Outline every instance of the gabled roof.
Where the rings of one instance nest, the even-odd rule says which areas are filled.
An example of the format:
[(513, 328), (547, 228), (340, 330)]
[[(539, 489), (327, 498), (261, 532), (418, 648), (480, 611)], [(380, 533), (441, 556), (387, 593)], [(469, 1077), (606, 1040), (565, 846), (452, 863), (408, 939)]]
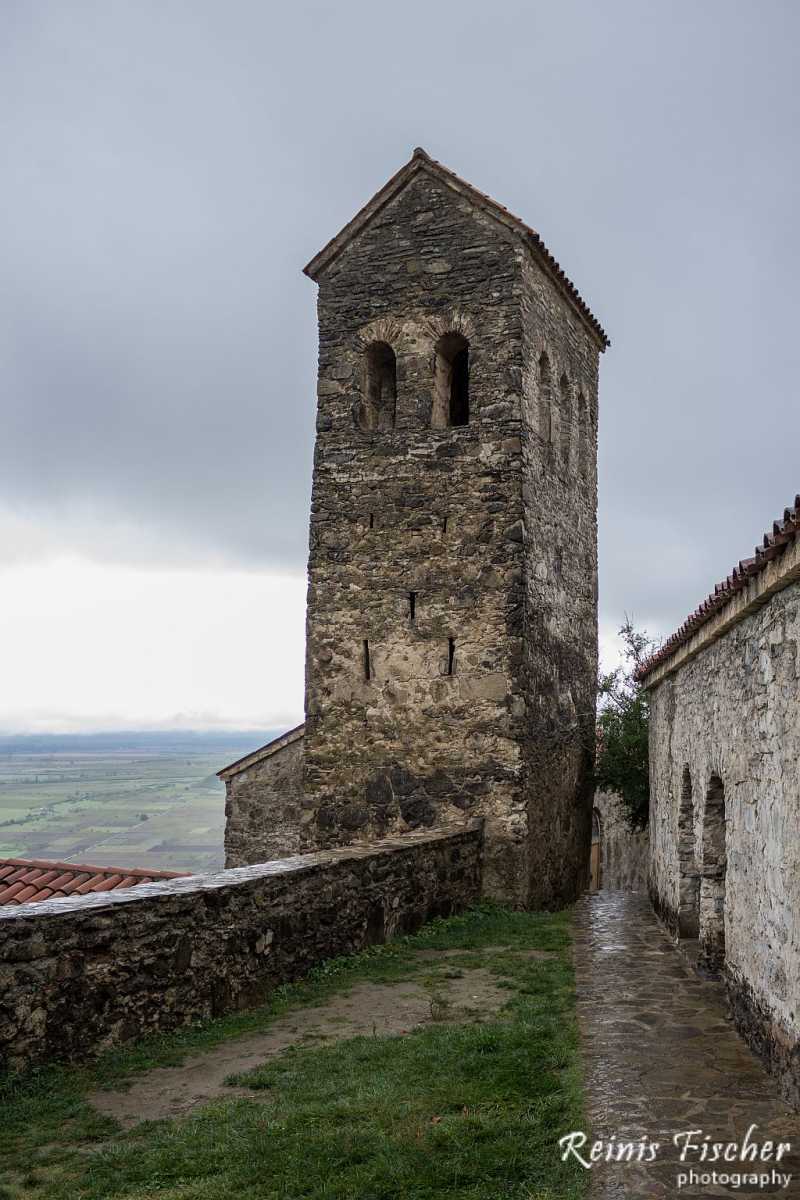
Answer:
[(225, 780), (270, 757), (303, 737), (306, 728), (303, 723), (274, 739), (270, 742), (224, 768), (217, 773), (218, 778)]
[(133, 887), (139, 884), (184, 876), (190, 873), (65, 863), (56, 861), (0, 858), (0, 905), (28, 903)]
[(716, 585), (713, 592), (689, 616), (680, 627), (636, 672), (636, 679), (644, 681), (672, 658), (712, 620), (718, 618), (714, 630), (697, 647), (698, 651), (711, 640), (722, 635), (733, 624), (767, 602), (772, 595), (786, 587), (800, 577), (800, 493), (795, 498), (793, 508), (785, 508), (782, 520), (773, 521), (772, 531), (764, 534), (762, 544), (755, 547), (754, 555), (740, 561), (727, 578)]
[(611, 343), (599, 322), (541, 239), (538, 233), (496, 201), (480, 191), (428, 155), (423, 149), (418, 147), (414, 151), (411, 158), (368, 202), (312, 259), (303, 270), (314, 281), (329, 266), (351, 240), (421, 171), (432, 175), (469, 201), (477, 208), (521, 236), (533, 252), (538, 262), (572, 303), (576, 310), (598, 339), (603, 350)]

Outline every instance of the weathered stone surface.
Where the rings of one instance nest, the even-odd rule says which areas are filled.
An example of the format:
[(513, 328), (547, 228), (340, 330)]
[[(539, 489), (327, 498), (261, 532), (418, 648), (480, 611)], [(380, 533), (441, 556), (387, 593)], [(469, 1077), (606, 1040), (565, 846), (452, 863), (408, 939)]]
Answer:
[[(529, 243), (423, 169), (362, 228), (319, 275), (319, 404), (311, 513), (306, 668), (305, 790), (314, 815), (300, 830), (301, 845), (310, 848), (479, 815), (486, 819), (486, 892), (515, 905), (556, 905), (572, 901), (586, 883), (591, 809), (590, 783), (596, 674), (596, 449), (598, 356), (602, 343), (553, 274), (535, 258)], [(447, 425), (443, 406), (441, 344), (468, 345), (469, 421)], [(541, 355), (548, 355), (550, 383), (540, 376)]]
[(523, 734), (533, 904), (559, 904), (573, 900), (586, 883), (590, 834), (597, 670), (597, 502), (598, 346), (531, 255), (521, 259), (522, 351), (522, 501), (525, 521), (522, 691), (527, 705)]
[(353, 846), (210, 875), (189, 877), (94, 895), (0, 909), (0, 1068), (15, 1070), (47, 1059), (81, 1059), (116, 1043), (215, 1016), (256, 1002), (277, 985), (300, 977), (317, 963), (419, 927), (426, 919), (458, 911), (480, 895), (482, 832), (478, 821), (465, 829), (412, 834), (368, 846)]
[(796, 1101), (800, 1092), (800, 838), (800, 779), (797, 766), (800, 755), (800, 667), (798, 661), (800, 583), (791, 583), (651, 687), (651, 886), (654, 903), (674, 932), (700, 937), (701, 957), (712, 966), (723, 965), (734, 1010), (741, 1030), (782, 1075), (786, 1094)]
[(302, 726), (220, 773), (226, 784), (225, 866), (229, 868), (270, 861), (301, 852), (301, 828), (311, 814), (304, 803), (303, 784), (303, 741)]
[(595, 792), (594, 806), (599, 816), (601, 825), (600, 887), (606, 890), (648, 892), (649, 852), (649, 830), (633, 832), (628, 827), (619, 797), (613, 793)]

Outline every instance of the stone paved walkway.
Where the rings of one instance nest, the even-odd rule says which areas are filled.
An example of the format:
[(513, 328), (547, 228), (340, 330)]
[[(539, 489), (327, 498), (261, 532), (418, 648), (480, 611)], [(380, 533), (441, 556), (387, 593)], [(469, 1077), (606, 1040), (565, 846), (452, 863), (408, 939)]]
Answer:
[[(579, 1009), (591, 1139), (637, 1141), (645, 1137), (662, 1145), (655, 1162), (602, 1165), (591, 1168), (592, 1200), (635, 1200), (684, 1196), (727, 1197), (800, 1196), (800, 1119), (778, 1097), (776, 1085), (727, 1020), (724, 992), (719, 984), (698, 978), (662, 930), (646, 897), (629, 893), (601, 892), (585, 897), (578, 906), (575, 950)], [(792, 1150), (778, 1163), (703, 1163), (693, 1154), (682, 1164), (671, 1138), (682, 1131), (703, 1130), (693, 1140), (742, 1143), (749, 1125), (757, 1124), (754, 1141), (791, 1142)], [(693, 1169), (698, 1174), (779, 1171), (793, 1175), (788, 1187), (743, 1183), (737, 1188), (718, 1182), (678, 1183), (679, 1173)]]

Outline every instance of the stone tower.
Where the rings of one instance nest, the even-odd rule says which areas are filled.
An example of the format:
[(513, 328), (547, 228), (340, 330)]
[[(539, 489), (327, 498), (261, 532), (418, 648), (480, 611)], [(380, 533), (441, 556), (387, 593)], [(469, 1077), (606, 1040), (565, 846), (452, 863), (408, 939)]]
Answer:
[(307, 811), (302, 843), (308, 847), (381, 836), (415, 827), (486, 818), (486, 893), (518, 906), (558, 906), (575, 898), (587, 879), (591, 815), (590, 791), (597, 663), (596, 448), (599, 353), (609, 344), (601, 327), (534, 231), (420, 150), (304, 269), (319, 286), (318, 411), (310, 529), (304, 776)]

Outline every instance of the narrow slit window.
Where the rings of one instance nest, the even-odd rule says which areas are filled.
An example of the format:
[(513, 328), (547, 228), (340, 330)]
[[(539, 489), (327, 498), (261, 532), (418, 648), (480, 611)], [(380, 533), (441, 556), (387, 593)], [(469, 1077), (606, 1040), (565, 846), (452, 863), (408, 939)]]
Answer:
[(448, 668), (447, 672), (448, 676), (452, 676), (454, 673), (455, 659), (455, 639), (451, 637), (448, 640)]
[(448, 530), (448, 515), (444, 515), (442, 522), (442, 534), (446, 534)]
[(417, 593), (412, 590), (409, 594), (409, 619), (411, 623), (415, 622)]
[(366, 681), (370, 681), (372, 676), (369, 642), (370, 641), (364, 638), (363, 645), (363, 657), (364, 677)]
[(469, 395), (469, 344), (462, 334), (451, 332), (443, 335), (436, 343), (434, 365), (434, 391), (431, 424), (435, 429), (468, 425), (470, 416)]
[(374, 514), (370, 512), (369, 517), (369, 529), (374, 529)]

